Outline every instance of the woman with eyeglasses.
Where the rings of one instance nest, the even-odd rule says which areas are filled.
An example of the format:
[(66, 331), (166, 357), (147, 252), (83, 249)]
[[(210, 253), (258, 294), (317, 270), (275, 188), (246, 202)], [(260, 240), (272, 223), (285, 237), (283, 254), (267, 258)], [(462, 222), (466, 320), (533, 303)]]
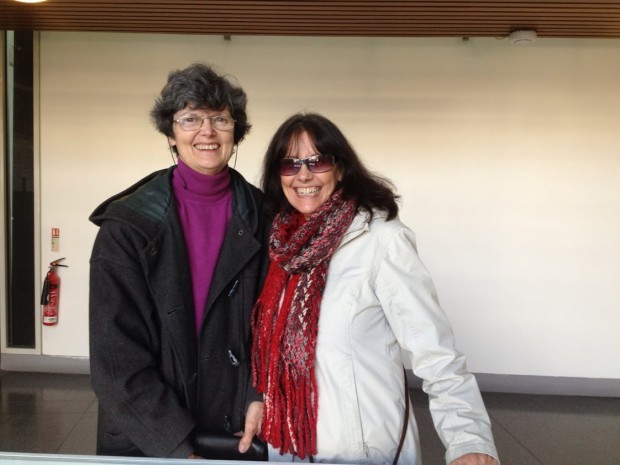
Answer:
[(262, 400), (250, 382), (250, 315), (268, 267), (266, 240), (269, 226), (262, 217), (262, 194), (227, 163), (251, 127), (246, 114), (246, 95), (243, 89), (205, 64), (196, 64), (171, 73), (150, 114), (156, 128), (165, 136), (177, 164), (150, 175), (101, 204), (89, 219), (100, 228), (92, 252), (90, 274), (90, 360), (93, 386), (99, 401), (97, 453), (103, 455), (198, 458), (193, 441), (195, 431), (238, 434), (239, 450), (245, 452), (257, 431), (262, 413)]
[(398, 220), (397, 196), (390, 182), (368, 171), (338, 127), (322, 115), (312, 113), (291, 115), (276, 131), (264, 157), (262, 183), (267, 211), (275, 215), (269, 241), (270, 269), (253, 315), (253, 381), (264, 397), (264, 412), (261, 435), (270, 445), (269, 461), (386, 464), (421, 464), (418, 433), (405, 382), (404, 361), (408, 360), (430, 398), (430, 409), (439, 435), (447, 449), (445, 462), (452, 465), (493, 465), (498, 463), (490, 423), (475, 378), (467, 371), (464, 358), (454, 347), (454, 339), (447, 317), (439, 306), (430, 277), (417, 255), (413, 232)]

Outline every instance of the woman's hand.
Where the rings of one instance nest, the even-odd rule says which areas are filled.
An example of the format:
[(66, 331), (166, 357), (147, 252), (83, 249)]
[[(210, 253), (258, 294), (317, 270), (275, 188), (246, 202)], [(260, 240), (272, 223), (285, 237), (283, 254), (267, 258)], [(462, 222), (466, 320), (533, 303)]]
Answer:
[(263, 414), (263, 402), (254, 401), (250, 404), (246, 413), (244, 432), (239, 444), (239, 451), (244, 454), (250, 447), (253, 437), (260, 432)]
[(450, 465), (499, 465), (499, 462), (494, 458), (486, 454), (474, 453), (470, 453), (462, 456), (451, 462)]

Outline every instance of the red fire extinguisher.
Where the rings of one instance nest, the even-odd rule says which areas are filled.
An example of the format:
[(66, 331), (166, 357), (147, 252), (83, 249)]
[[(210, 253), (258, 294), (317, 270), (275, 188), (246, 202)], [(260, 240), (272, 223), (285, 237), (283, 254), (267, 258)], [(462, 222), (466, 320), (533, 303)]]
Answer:
[(51, 262), (43, 284), (41, 299), (41, 305), (43, 305), (42, 316), (42, 324), (49, 326), (57, 324), (58, 320), (58, 309), (60, 286), (60, 279), (56, 270), (58, 266), (67, 267), (67, 265), (62, 265), (59, 262), (65, 259), (63, 258), (58, 259), (58, 260)]

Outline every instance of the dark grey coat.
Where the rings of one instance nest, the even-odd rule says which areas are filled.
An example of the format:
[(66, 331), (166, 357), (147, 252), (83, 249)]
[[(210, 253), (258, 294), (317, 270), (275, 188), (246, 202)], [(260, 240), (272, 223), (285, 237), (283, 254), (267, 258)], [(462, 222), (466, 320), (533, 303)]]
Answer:
[(92, 381), (99, 403), (97, 454), (105, 455), (141, 455), (157, 457), (187, 457), (193, 450), (190, 437), (195, 429), (217, 432), (235, 432), (243, 429), (245, 411), (248, 403), (260, 398), (251, 386), (249, 353), (251, 344), (250, 327), (251, 311), (266, 273), (268, 224), (262, 216), (262, 193), (230, 168), (233, 196), (233, 212), (219, 257), (206, 306), (206, 311), (198, 343), (193, 316), (194, 308), (188, 259), (171, 185), (173, 167), (153, 174), (100, 205), (89, 219), (100, 227), (93, 249), (90, 264), (90, 357)]

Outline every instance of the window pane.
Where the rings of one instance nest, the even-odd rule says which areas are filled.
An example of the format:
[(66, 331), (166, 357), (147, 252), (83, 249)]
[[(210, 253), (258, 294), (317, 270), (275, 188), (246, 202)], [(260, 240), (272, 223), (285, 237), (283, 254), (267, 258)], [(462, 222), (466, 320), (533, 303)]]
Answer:
[(6, 120), (7, 148), (6, 184), (7, 240), (7, 314), (8, 346), (16, 348), (35, 348), (35, 312), (39, 308), (35, 299), (34, 272), (34, 183), (33, 114), (33, 32), (8, 32), (6, 39), (7, 48), (6, 73), (7, 116)]

